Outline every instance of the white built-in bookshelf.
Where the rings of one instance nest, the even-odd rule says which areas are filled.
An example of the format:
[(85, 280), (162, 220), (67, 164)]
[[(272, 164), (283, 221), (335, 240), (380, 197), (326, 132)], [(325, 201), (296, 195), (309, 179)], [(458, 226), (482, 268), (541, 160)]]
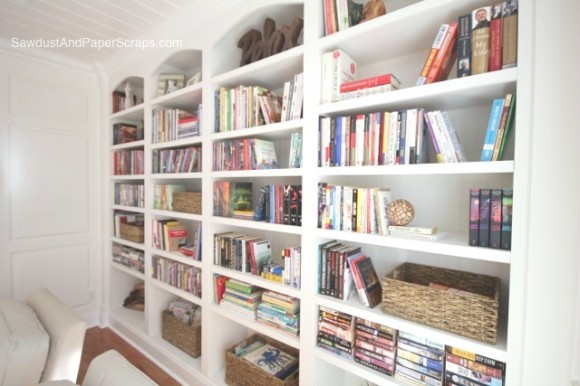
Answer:
[[(114, 123), (144, 121), (144, 141), (110, 146), (109, 153), (130, 148), (144, 150), (145, 173), (141, 175), (110, 176), (111, 193), (116, 183), (142, 183), (145, 187), (145, 208), (123, 207), (109, 201), (110, 230), (106, 249), (109, 320), (112, 327), (130, 339), (185, 383), (203, 382), (213, 385), (225, 385), (225, 350), (257, 332), (300, 350), (300, 384), (305, 385), (355, 385), (363, 379), (382, 385), (399, 385), (396, 380), (316, 347), (318, 307), (323, 306), (499, 360), (507, 363), (506, 385), (520, 385), (522, 308), (523, 281), (522, 228), (517, 202), (526, 202), (525, 174), (518, 174), (530, 155), (517, 143), (527, 136), (526, 129), (517, 124), (503, 162), (478, 162), (492, 100), (520, 90), (518, 67), (455, 80), (453, 72), (449, 80), (418, 87), (414, 85), (437, 30), (442, 23), (453, 21), (479, 6), (491, 4), (484, 0), (464, 0), (386, 1), (387, 15), (329, 36), (324, 36), (322, 1), (264, 1), (252, 0), (226, 11), (220, 26), (211, 27), (212, 36), (195, 48), (179, 50), (166, 58), (152, 58), (137, 87), (144, 103), (110, 115), (108, 131)], [(487, 344), (389, 315), (377, 308), (365, 308), (356, 296), (345, 301), (318, 294), (318, 245), (333, 239), (361, 246), (372, 259), (380, 278), (405, 261), (496, 276), (501, 279), (500, 316), (497, 345)], [(339, 115), (414, 108), (445, 110), (452, 116), (470, 162), (455, 164), (438, 164), (433, 157), (427, 164), (354, 167), (317, 167), (319, 118)], [(394, 198), (403, 198), (413, 203), (416, 213), (413, 225), (436, 226), (450, 235), (435, 242), (321, 229), (317, 227), (318, 183), (389, 188)], [(222, 88), (256, 84), (282, 94), (284, 82), (303, 71), (306, 86), (302, 119), (227, 132), (215, 132), (215, 92)], [(260, 185), (277, 184), (302, 185), (302, 227), (212, 216), (214, 181), (253, 182), (255, 201)], [(275, 255), (287, 246), (302, 245), (301, 288), (294, 288), (213, 264), (213, 235), (228, 231), (270, 239)], [(214, 303), (214, 275), (221, 275), (301, 299), (300, 333), (297, 337), (238, 316)], [(468, 246), (469, 191), (471, 187), (514, 188), (513, 246), (511, 251)], [(339, 47), (357, 61), (359, 78), (391, 71), (402, 83), (401, 89), (387, 94), (328, 104), (320, 104), (321, 55)], [(290, 22), (296, 15), (304, 19), (303, 45), (239, 68), (241, 50), (237, 46), (238, 38), (251, 28), (262, 30), (265, 16), (275, 19), (277, 28)], [(202, 355), (195, 360), (161, 339), (161, 313), (175, 297), (185, 299), (202, 306)], [(270, 170), (212, 171), (212, 147), (215, 142), (258, 137), (274, 142), (280, 168)], [(201, 222), (202, 231), (202, 261), (194, 261), (180, 254), (152, 249), (152, 220), (174, 218), (184, 223)], [(152, 113), (158, 107), (195, 110), (202, 103), (200, 136), (168, 142), (152, 143)], [(202, 296), (195, 296), (151, 277), (153, 255), (201, 270)], [(170, 174), (152, 173), (152, 152), (195, 145), (202, 147), (202, 172)], [(160, 184), (177, 184), (202, 193), (202, 214), (193, 214), (153, 209), (154, 186)], [(145, 241), (141, 245), (112, 237), (113, 213), (122, 210), (145, 215)], [(113, 241), (145, 252), (145, 274), (136, 272), (112, 261), (110, 254)], [(157, 95), (159, 74), (184, 73), (186, 80), (199, 71), (202, 75), (200, 81), (167, 95)], [(137, 282), (145, 282), (146, 300), (144, 312), (128, 310), (121, 304)], [(302, 168), (286, 167), (292, 133), (303, 133)], [(122, 90), (127, 79), (137, 79), (127, 67), (127, 77), (114, 82), (109, 90)], [(525, 109), (522, 99), (518, 99), (518, 110)]]

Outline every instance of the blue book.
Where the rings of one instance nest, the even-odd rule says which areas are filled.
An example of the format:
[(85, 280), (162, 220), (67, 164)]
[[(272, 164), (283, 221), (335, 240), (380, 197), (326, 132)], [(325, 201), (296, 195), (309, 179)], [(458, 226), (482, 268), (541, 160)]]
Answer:
[(503, 98), (498, 98), (493, 100), (489, 121), (482, 152), (480, 161), (491, 161), (493, 154), (501, 116), (505, 99)]

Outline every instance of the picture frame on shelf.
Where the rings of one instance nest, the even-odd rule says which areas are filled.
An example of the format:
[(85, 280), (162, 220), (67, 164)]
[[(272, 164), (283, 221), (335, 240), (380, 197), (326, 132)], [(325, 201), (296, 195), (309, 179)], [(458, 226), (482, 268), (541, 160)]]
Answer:
[(184, 87), (185, 83), (185, 74), (160, 74), (158, 81), (158, 96), (166, 95), (178, 90)]

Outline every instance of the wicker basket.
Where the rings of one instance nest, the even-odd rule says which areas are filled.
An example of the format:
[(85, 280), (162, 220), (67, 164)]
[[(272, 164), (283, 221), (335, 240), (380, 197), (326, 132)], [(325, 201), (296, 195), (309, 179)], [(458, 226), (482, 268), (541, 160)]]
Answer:
[(173, 197), (172, 206), (174, 211), (189, 213), (197, 214), (201, 214), (201, 192), (174, 192)]
[(144, 225), (139, 225), (127, 223), (120, 223), (120, 237), (125, 240), (131, 241), (137, 243), (144, 243)]
[[(235, 355), (235, 346), (226, 351), (226, 372), (225, 379), (227, 385), (234, 386), (298, 386), (299, 382), (298, 369), (291, 374), (287, 378), (283, 380), (271, 375), (245, 360)], [(283, 351), (298, 358), (300, 352), (296, 349), (274, 340), (260, 334), (256, 334), (245, 340), (248, 344), (259, 339), (278, 348)]]
[(201, 326), (196, 326), (188, 325), (175, 318), (169, 311), (162, 311), (162, 338), (194, 358), (201, 356)]
[[(489, 276), (410, 263), (404, 263), (383, 278), (382, 283), (383, 291), (381, 308), (383, 312), (418, 322), (443, 330), (480, 341), (495, 344), (497, 337), (500, 279)], [(445, 286), (470, 293), (452, 292), (448, 290), (429, 287), (431, 283)]]

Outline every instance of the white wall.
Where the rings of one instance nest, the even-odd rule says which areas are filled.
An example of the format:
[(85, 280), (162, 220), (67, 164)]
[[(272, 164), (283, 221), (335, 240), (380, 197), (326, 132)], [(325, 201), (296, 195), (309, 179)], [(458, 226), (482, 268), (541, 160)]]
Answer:
[(99, 87), (94, 69), (85, 66), (80, 67), (52, 58), (9, 48), (0, 48), (0, 187), (0, 296), (24, 298), (30, 290), (43, 286), (55, 293), (62, 301), (73, 307), (90, 322), (94, 323), (98, 301), (96, 296), (99, 285), (100, 216), (99, 173), (101, 162), (98, 157), (99, 141)]
[(580, 141), (580, 131), (578, 127), (579, 81), (577, 66), (580, 60), (576, 39), (580, 34), (580, 28), (576, 19), (580, 9), (580, 2), (561, 0), (547, 2), (536, 0), (529, 5), (535, 7), (534, 36), (522, 38), (535, 40), (533, 59), (533, 78), (531, 118), (532, 146), (530, 214), (530, 240), (529, 244), (525, 339), (522, 385), (570, 385), (571, 379), (580, 377), (580, 360), (577, 347), (579, 330), (578, 311), (580, 261), (578, 251), (580, 206), (577, 201), (580, 196), (578, 145)]

